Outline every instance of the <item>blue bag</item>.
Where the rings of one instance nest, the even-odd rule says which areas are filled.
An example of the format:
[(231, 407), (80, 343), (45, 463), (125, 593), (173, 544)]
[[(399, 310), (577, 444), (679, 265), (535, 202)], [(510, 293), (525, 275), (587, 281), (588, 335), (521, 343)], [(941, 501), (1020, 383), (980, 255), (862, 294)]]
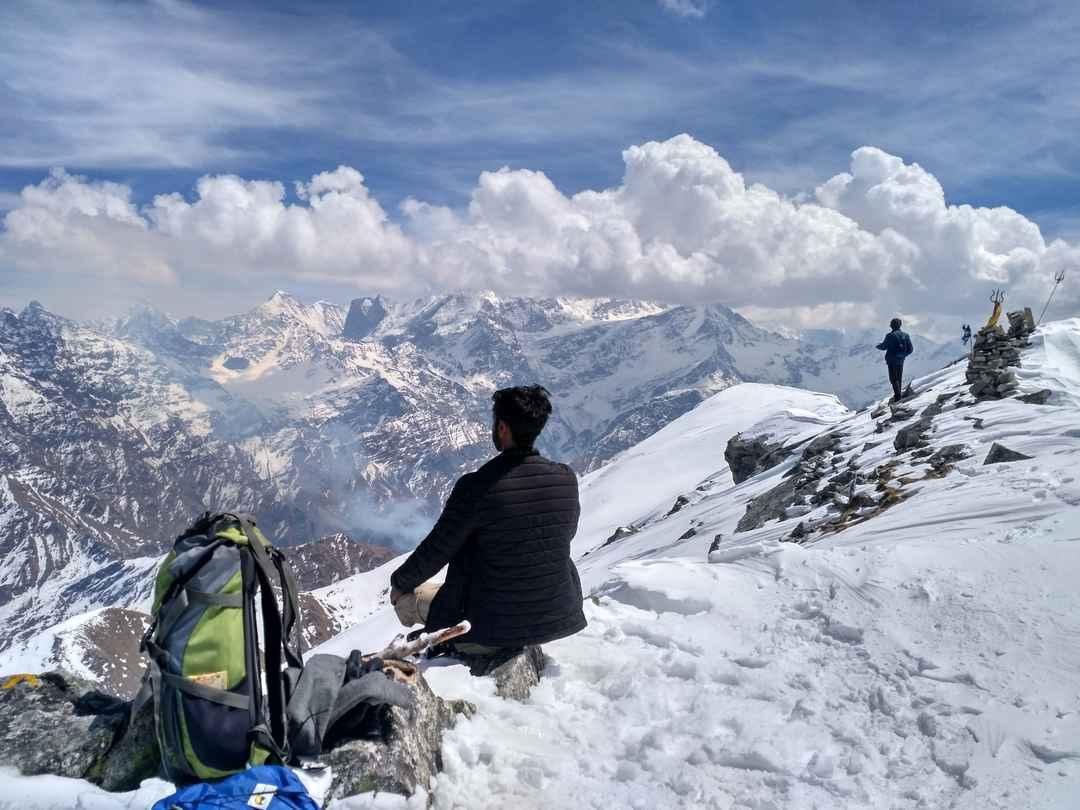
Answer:
[(202, 783), (187, 786), (154, 804), (152, 810), (247, 810), (252, 808), (271, 810), (320, 810), (302, 783), (291, 770), (280, 766), (262, 765), (251, 768), (212, 784)]

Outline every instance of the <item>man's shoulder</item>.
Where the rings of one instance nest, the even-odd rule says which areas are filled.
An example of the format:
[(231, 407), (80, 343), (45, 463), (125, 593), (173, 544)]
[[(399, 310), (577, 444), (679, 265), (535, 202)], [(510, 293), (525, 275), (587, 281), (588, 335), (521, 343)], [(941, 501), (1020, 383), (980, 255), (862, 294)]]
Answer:
[(564, 463), (553, 461), (538, 453), (515, 457), (511, 454), (501, 453), (488, 461), (474, 472), (470, 474), (474, 481), (494, 480), (526, 466), (531, 471), (541, 470), (546, 473), (552, 473), (557, 472), (576, 479), (576, 474), (570, 466)]
[(530, 457), (532, 464), (543, 465), (553, 471), (557, 471), (569, 476), (576, 478), (576, 474), (572, 468), (567, 464), (561, 462), (557, 462), (540, 455)]

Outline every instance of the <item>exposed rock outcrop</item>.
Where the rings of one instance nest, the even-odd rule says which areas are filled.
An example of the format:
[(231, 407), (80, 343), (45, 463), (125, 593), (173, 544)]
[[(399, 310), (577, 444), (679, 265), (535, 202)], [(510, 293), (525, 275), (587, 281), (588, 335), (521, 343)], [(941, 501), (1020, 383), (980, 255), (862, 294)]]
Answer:
[[(143, 780), (158, 775), (161, 759), (155, 738), (152, 702), (148, 702), (130, 724), (131, 703), (94, 690), (90, 684), (64, 673), (53, 672), (4, 685), (0, 692), (0, 761), (28, 775), (52, 774), (89, 780), (111, 791), (134, 790)], [(441, 766), (442, 733), (453, 724), (456, 715), (473, 711), (469, 704), (447, 702), (433, 692), (415, 667), (406, 667), (400, 677), (417, 697), (411, 708), (387, 707), (381, 738), (345, 741), (321, 757), (334, 771), (327, 801), (374, 790), (410, 796), (419, 787), (428, 787)], [(523, 699), (538, 681), (544, 660), (539, 648), (532, 648), (490, 669), (500, 695)]]
[(0, 690), (0, 762), (27, 775), (53, 774), (73, 778), (93, 779), (99, 775), (102, 761), (126, 723), (127, 703), (94, 690), (90, 684), (67, 674), (52, 672), (37, 676), (29, 676), (14, 683), (6, 682)]
[(366, 297), (355, 299), (351, 302), (345, 322), (342, 335), (345, 339), (359, 341), (371, 335), (387, 315), (387, 311), (381, 298), (374, 298)]
[(984, 465), (988, 465), (1000, 463), (1006, 463), (1032, 459), (1033, 457), (1010, 449), (996, 442), (992, 445), (983, 463)]
[(781, 445), (767, 442), (763, 436), (748, 438), (739, 433), (730, 438), (725, 449), (724, 457), (731, 471), (734, 483), (739, 484), (757, 474), (778, 464), (791, 455), (792, 450)]

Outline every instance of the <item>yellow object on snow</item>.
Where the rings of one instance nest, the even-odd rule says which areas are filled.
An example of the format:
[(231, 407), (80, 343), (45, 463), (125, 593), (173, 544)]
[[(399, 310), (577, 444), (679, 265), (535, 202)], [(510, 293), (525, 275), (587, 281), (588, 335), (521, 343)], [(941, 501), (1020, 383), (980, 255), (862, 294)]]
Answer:
[(21, 683), (26, 683), (33, 688), (39, 688), (41, 684), (40, 680), (36, 675), (30, 674), (16, 674), (7, 678), (0, 687), (4, 689), (10, 689)]

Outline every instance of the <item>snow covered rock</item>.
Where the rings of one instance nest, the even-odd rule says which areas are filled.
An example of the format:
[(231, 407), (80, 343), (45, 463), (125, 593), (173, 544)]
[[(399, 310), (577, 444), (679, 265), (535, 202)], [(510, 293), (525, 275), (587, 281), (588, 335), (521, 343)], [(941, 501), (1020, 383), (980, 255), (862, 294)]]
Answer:
[(495, 680), (496, 694), (503, 698), (522, 701), (527, 700), (531, 691), (540, 681), (542, 673), (546, 664), (545, 657), (539, 646), (529, 646), (509, 658), (483, 659), (477, 660), (469, 669), (475, 677), (489, 677)]
[(771, 468), (792, 454), (793, 450), (778, 444), (770, 444), (763, 436), (745, 437), (740, 433), (732, 437), (725, 448), (724, 457), (730, 469), (734, 483), (738, 484), (763, 470)]

